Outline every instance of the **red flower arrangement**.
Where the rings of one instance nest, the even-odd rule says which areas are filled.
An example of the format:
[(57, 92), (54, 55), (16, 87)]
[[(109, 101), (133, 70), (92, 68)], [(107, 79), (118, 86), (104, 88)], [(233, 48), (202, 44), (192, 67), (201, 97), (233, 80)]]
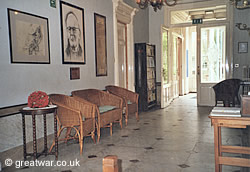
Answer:
[(31, 93), (28, 98), (28, 107), (33, 108), (39, 108), (48, 106), (49, 102), (49, 98), (47, 94), (44, 92), (40, 91), (36, 91), (32, 93)]

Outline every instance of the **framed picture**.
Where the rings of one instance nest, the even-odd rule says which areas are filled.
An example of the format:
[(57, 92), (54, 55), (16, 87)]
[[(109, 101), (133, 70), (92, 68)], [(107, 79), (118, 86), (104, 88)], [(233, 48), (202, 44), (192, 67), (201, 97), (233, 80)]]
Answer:
[(48, 27), (48, 20), (47, 18), (12, 9), (8, 9), (9, 34), (10, 38), (10, 49), (11, 63), (29, 63), (50, 64), (49, 36)]
[(248, 42), (239, 42), (238, 45), (238, 53), (247, 53), (248, 51)]
[(85, 64), (85, 45), (84, 24), (84, 10), (81, 8), (65, 2), (61, 1), (60, 2), (60, 10), (61, 20), (62, 50), (62, 58), (63, 64)]
[(73, 80), (80, 79), (80, 69), (81, 68), (77, 67), (72, 68), (74, 67), (70, 68), (70, 80)]
[(95, 37), (95, 51), (96, 69), (96, 76), (107, 76), (107, 53), (106, 34), (106, 17), (103, 16), (98, 14), (94, 13), (94, 19)]

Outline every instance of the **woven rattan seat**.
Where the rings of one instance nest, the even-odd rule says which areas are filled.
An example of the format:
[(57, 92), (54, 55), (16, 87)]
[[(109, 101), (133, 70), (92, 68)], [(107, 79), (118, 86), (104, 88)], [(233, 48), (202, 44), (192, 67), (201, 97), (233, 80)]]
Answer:
[[(91, 136), (95, 144), (95, 106), (92, 104), (86, 101), (82, 100), (78, 100), (72, 97), (66, 95), (58, 94), (51, 94), (50, 96), (49, 94), (50, 101), (58, 106), (57, 112), (59, 128), (58, 133), (59, 142), (60, 141), (64, 140), (66, 142), (70, 139), (79, 139), (80, 149), (80, 154), (82, 154), (83, 144), (83, 137), (87, 136)], [(67, 130), (66, 137), (61, 139), (59, 138), (61, 133), (65, 127)], [(76, 133), (75, 134), (74, 136), (70, 136), (70, 133), (71, 129), (74, 129)], [(51, 151), (53, 147), (55, 142), (51, 145), (50, 151)]]
[[(112, 94), (107, 93), (107, 92), (96, 89), (85, 89), (83, 90), (77, 90), (72, 92), (72, 96), (78, 99), (83, 99), (94, 104), (96, 106), (96, 110), (97, 114), (96, 113), (97, 119), (97, 133), (98, 139), (97, 138), (98, 143), (100, 139), (100, 129), (104, 127), (110, 127), (110, 135), (112, 135), (112, 126), (114, 122), (119, 122), (122, 129), (122, 107), (123, 99), (119, 97)], [(113, 106), (117, 107), (113, 109), (102, 113), (100, 113), (99, 108), (97, 108), (101, 106)]]
[(138, 108), (138, 102), (139, 94), (136, 93), (124, 88), (112, 85), (108, 85), (107, 87), (106, 85), (106, 90), (110, 93), (118, 96), (122, 98), (123, 98), (123, 106), (125, 109), (125, 116), (126, 126), (128, 122), (128, 118), (129, 114), (131, 114), (135, 113), (137, 121), (139, 121)]

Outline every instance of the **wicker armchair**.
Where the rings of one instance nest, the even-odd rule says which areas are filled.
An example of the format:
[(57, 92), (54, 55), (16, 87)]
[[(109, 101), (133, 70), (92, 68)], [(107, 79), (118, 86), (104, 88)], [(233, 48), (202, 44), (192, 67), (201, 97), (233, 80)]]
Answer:
[[(66, 142), (70, 139), (79, 139), (80, 149), (80, 154), (82, 154), (83, 144), (83, 137), (87, 136), (91, 136), (95, 144), (95, 106), (88, 102), (83, 100), (78, 100), (72, 97), (66, 95), (58, 94), (51, 94), (50, 96), (49, 94), (50, 101), (58, 106), (57, 113), (58, 124), (59, 128), (58, 133), (58, 138), (59, 138), (62, 131), (66, 128), (67, 130), (66, 137), (58, 140), (60, 141), (64, 140)], [(70, 132), (73, 128), (76, 132), (74, 136), (70, 136)], [(51, 151), (55, 143), (54, 141), (51, 147), (50, 150)]]
[(220, 82), (213, 86), (213, 89), (215, 93), (215, 106), (217, 106), (219, 101), (222, 101), (224, 106), (228, 106), (232, 105), (234, 108), (235, 104), (240, 104), (240, 102), (239, 98), (238, 93), (240, 86), (241, 79), (227, 79)]
[[(84, 99), (96, 105), (97, 119), (97, 134), (98, 138), (97, 140), (99, 143), (100, 137), (100, 129), (104, 127), (110, 127), (110, 134), (112, 137), (112, 126), (114, 122), (119, 122), (122, 129), (122, 106), (123, 100), (119, 97), (100, 90), (94, 89), (86, 89), (84, 90), (77, 90), (72, 92), (72, 96), (78, 99)], [(114, 108), (111, 109), (102, 111), (101, 108), (106, 106), (107, 107), (109, 106)]]
[(138, 102), (139, 94), (136, 93), (124, 88), (116, 86), (110, 85), (109, 85), (105, 87), (108, 92), (112, 94), (116, 95), (122, 98), (123, 98), (123, 106), (125, 109), (125, 116), (126, 126), (128, 122), (128, 118), (129, 114), (134, 113), (135, 113), (137, 121), (139, 121), (138, 108)]

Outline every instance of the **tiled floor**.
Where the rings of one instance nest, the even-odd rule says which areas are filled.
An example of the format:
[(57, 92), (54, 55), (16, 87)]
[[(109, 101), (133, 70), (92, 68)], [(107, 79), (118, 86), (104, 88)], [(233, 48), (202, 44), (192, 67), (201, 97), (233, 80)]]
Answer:
[[(140, 121), (137, 123), (133, 115), (129, 120), (128, 125), (121, 130), (117, 124), (113, 129), (113, 136), (109, 136), (109, 129), (102, 129), (102, 133), (100, 143), (94, 145), (90, 138), (86, 138), (84, 142), (83, 155), (79, 155), (79, 145), (73, 141), (67, 144), (61, 143), (59, 146), (59, 159), (68, 162), (78, 159), (80, 166), (68, 167), (44, 167), (14, 168), (14, 164), (11, 168), (5, 168), (4, 171), (17, 171), (24, 172), (33, 171), (38, 172), (42, 171), (75, 172), (102, 172), (102, 158), (108, 155), (117, 155), (120, 163), (122, 172), (214, 172), (213, 128), (208, 117), (211, 108), (207, 107), (197, 107), (196, 104), (195, 94), (190, 94), (174, 100), (169, 107), (162, 109), (158, 109), (147, 112), (140, 113)], [(235, 129), (222, 129), (223, 144), (241, 144), (241, 130)], [(223, 166), (223, 172), (235, 172), (240, 170), (240, 167)], [(39, 161), (46, 160), (54, 160), (54, 156), (49, 156), (45, 157), (39, 157)]]

